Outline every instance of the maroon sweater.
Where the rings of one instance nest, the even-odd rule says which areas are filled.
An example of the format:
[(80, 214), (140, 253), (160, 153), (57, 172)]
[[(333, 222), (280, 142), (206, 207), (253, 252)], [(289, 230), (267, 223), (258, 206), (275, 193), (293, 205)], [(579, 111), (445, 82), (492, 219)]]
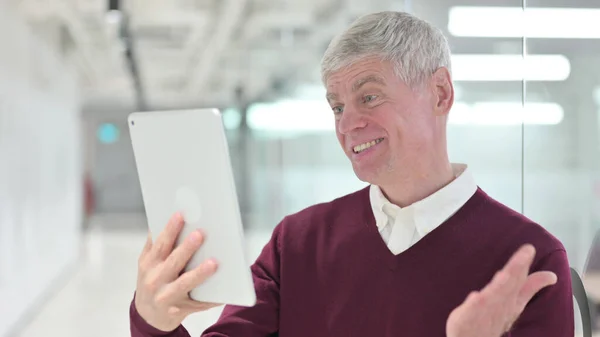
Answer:
[[(271, 238), (252, 267), (258, 303), (252, 308), (226, 306), (218, 322), (204, 332), (201, 336), (258, 337), (276, 336), (290, 337), (325, 336), (329, 337), (400, 336), (444, 337), (447, 318), (452, 310), (463, 302), (469, 292), (483, 288), (523, 243), (532, 243), (538, 251), (531, 271), (550, 270), (559, 275), (557, 284), (544, 289), (532, 299), (508, 336), (513, 337), (574, 337), (574, 312), (568, 259), (563, 245), (543, 228), (492, 199), (480, 189), (458, 212), (410, 248), (398, 255), (391, 253), (378, 232), (370, 206), (368, 188), (359, 191), (327, 203), (315, 205), (286, 218), (276, 227)], [(132, 337), (185, 337), (190, 336), (183, 326), (168, 334), (162, 333), (145, 323), (137, 313), (132, 301), (130, 309)]]

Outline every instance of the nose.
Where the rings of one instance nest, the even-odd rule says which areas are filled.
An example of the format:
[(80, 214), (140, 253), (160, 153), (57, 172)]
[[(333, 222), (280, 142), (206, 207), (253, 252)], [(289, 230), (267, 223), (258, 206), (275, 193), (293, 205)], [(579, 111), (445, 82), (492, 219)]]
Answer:
[(342, 134), (348, 134), (357, 129), (366, 127), (367, 122), (363, 114), (359, 110), (354, 108), (350, 106), (346, 106), (343, 112), (339, 118), (337, 124), (338, 132)]

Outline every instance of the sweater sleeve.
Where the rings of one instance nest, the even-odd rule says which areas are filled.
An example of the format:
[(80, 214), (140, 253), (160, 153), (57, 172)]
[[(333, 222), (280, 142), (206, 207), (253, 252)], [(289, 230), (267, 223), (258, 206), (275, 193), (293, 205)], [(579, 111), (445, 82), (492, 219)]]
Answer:
[(275, 334), (279, 331), (280, 286), (281, 224), (275, 228), (272, 236), (251, 268), (257, 299), (255, 306), (251, 307), (246, 307), (227, 305), (224, 309), (220, 317), (216, 323), (203, 332), (202, 337), (267, 337)]
[(553, 271), (558, 277), (557, 283), (541, 290), (529, 303), (509, 333), (504, 336), (509, 337), (545, 337), (549, 336), (558, 337), (574, 337), (574, 314), (573, 297), (569, 264), (566, 252), (562, 249), (553, 252), (545, 256), (532, 268), (532, 272), (539, 271)]
[(164, 332), (155, 328), (147, 323), (139, 314), (136, 309), (135, 304), (135, 296), (131, 303), (129, 312), (130, 320), (130, 329), (131, 337), (190, 337), (190, 335), (186, 329), (181, 324), (178, 328), (171, 332)]

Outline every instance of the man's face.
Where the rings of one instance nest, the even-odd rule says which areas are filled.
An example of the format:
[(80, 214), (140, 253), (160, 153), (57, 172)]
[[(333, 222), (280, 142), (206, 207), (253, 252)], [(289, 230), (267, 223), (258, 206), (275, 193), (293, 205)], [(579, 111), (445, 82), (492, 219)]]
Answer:
[(350, 160), (357, 176), (360, 180), (379, 185), (393, 181), (393, 172), (406, 166), (414, 165), (432, 149), (436, 122), (434, 110), (435, 102), (426, 84), (420, 89), (412, 89), (395, 75), (392, 64), (375, 58), (369, 58), (358, 62), (349, 67), (332, 74), (327, 81), (327, 98), (335, 116), (337, 137), (344, 151)]

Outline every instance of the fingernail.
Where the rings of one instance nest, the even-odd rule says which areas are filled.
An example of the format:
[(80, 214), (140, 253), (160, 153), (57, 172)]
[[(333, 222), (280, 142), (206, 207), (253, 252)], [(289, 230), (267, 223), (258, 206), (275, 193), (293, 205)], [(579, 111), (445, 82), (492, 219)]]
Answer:
[(202, 234), (200, 231), (196, 230), (190, 234), (190, 237), (193, 243), (198, 244), (199, 244), (202, 239)]
[(557, 275), (553, 273), (552, 276), (551, 282), (553, 282), (550, 284), (556, 284), (558, 280)]
[(206, 265), (207, 269), (211, 270), (215, 270), (217, 266), (217, 262), (216, 259), (212, 258), (211, 258), (206, 261)]

